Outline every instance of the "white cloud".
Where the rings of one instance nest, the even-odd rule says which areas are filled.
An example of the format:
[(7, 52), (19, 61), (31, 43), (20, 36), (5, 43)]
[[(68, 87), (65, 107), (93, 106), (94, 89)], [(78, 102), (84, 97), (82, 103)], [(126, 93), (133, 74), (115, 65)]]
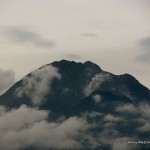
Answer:
[(116, 109), (117, 112), (127, 113), (136, 114), (139, 112), (137, 107), (136, 107), (132, 104), (123, 104), (125, 105), (118, 106)]
[(86, 112), (82, 114), (82, 116), (87, 117), (91, 117), (91, 118), (103, 116), (103, 113), (98, 112), (94, 111), (90, 112)]
[(15, 73), (11, 70), (4, 70), (0, 69), (0, 96), (2, 94), (11, 86), (16, 82), (15, 75)]
[(19, 108), (8, 112), (7, 111), (1, 116), (0, 117), (0, 145), (1, 149), (10, 150), (17, 150), (20, 148), (33, 145), (33, 146), (49, 148), (70, 148), (74, 147), (75, 148), (79, 148), (82, 146), (79, 141), (76, 140), (76, 136), (77, 137), (88, 128), (88, 124), (86, 120), (83, 118), (75, 117), (71, 117), (61, 122), (48, 122), (46, 121), (48, 113), (48, 112), (43, 110), (39, 110), (35, 108), (28, 108), (28, 107), (24, 105)]
[(4, 113), (5, 115), (6, 109), (4, 106), (0, 106), (0, 115), (1, 117)]
[(4, 113), (4, 110), (0, 118), (0, 129), (15, 130), (19, 130), (23, 127), (25, 126), (29, 126), (33, 124), (35, 122), (42, 121), (40, 120), (46, 119), (48, 114), (47, 111), (41, 111), (35, 108), (34, 109), (30, 108), (29, 109), (26, 105), (22, 105), (20, 108), (15, 110), (16, 109), (7, 112), (6, 109)]
[(117, 122), (122, 120), (122, 118), (114, 116), (115, 115), (108, 114), (106, 115), (105, 115), (103, 119), (104, 121)]
[(145, 104), (141, 104), (139, 107), (139, 108), (143, 115), (143, 117), (150, 119), (150, 105), (146, 103)]
[(72, 117), (70, 118), (59, 124), (60, 123), (49, 123), (45, 121), (37, 122), (33, 124), (34, 125), (28, 128), (25, 128), (19, 131), (8, 132), (4, 137), (2, 140), (4, 143), (6, 142), (10, 144), (4, 146), (9, 149), (11, 146), (13, 149), (13, 145), (15, 150), (23, 146), (35, 145), (36, 146), (42, 146), (48, 148), (65, 148), (80, 147), (80, 145), (74, 138), (80, 134), (80, 130), (84, 128), (85, 125), (86, 127), (86, 122), (83, 120), (79, 118), (75, 117)]
[(101, 96), (97, 94), (98, 95), (95, 95), (92, 97), (95, 102), (95, 103), (99, 103), (102, 99), (102, 97)]
[(87, 96), (97, 89), (103, 82), (111, 78), (110, 74), (105, 72), (97, 74), (92, 78), (92, 80), (84, 89), (84, 91), (83, 91), (86, 96)]
[(136, 122), (141, 124), (140, 126), (135, 129), (141, 132), (146, 132), (150, 130), (150, 105), (146, 103), (142, 103), (137, 106), (132, 105), (134, 104), (125, 104), (121, 106), (118, 106), (116, 109), (117, 112), (121, 112), (123, 114), (133, 115), (137, 115), (135, 119), (134, 117), (134, 121), (136, 121)]
[(31, 73), (31, 76), (28, 76), (23, 79), (23, 81), (22, 86), (17, 89), (16, 91), (16, 95), (19, 97), (23, 96), (25, 94), (29, 97), (30, 97), (34, 105), (40, 105), (45, 99), (46, 94), (51, 90), (51, 85), (54, 78), (61, 79), (61, 75), (58, 71), (58, 69), (54, 67), (49, 65), (50, 66), (45, 66)]
[(115, 139), (113, 142), (112, 146), (112, 150), (136, 150), (137, 148), (137, 146), (135, 145), (129, 145), (128, 142), (131, 141), (135, 141), (130, 137), (122, 137)]
[[(1, 109), (0, 113), (1, 112), (2, 112), (0, 116), (0, 147), (3, 149), (8, 150), (13, 149), (11, 150), (16, 150), (20, 147), (18, 146), (19, 142), (21, 142), (20, 144), (22, 147), (24, 143), (20, 141), (23, 139), (18, 139), (18, 141), (16, 141), (16, 136), (18, 136), (14, 133), (18, 133), (27, 128), (31, 128), (34, 124), (44, 120), (47, 118), (48, 114), (48, 112), (43, 110), (39, 110), (35, 108), (29, 108), (25, 105), (22, 105), (21, 107), (17, 109), (13, 109), (9, 111), (4, 108), (5, 107), (0, 107)], [(27, 136), (25, 132), (24, 136)], [(9, 135), (9, 139), (8, 137), (7, 135)]]
[(150, 131), (150, 105), (148, 104), (142, 104), (139, 106), (139, 110), (141, 113), (141, 118), (137, 121), (140, 122), (142, 125), (136, 129), (142, 132), (145, 132)]

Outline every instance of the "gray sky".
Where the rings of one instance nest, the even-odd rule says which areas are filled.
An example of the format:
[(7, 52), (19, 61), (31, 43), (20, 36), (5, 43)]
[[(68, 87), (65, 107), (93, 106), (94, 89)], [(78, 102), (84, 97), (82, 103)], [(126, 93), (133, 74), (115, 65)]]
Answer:
[(90, 60), (96, 63), (103, 69), (111, 72), (115, 74), (129, 73), (133, 75), (142, 83), (150, 88), (150, 67), (149, 69), (150, 61), (150, 0), (25, 0), (0, 0), (0, 68), (5, 69), (13, 69), (16, 73), (16, 78), (20, 79), (26, 74), (42, 65), (49, 63), (56, 60), (65, 59), (74, 60), (83, 62), (87, 60)]

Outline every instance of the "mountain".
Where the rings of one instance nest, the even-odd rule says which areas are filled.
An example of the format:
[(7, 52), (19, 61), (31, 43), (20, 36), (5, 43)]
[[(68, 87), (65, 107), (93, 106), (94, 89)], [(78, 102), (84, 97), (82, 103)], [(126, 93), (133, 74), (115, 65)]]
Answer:
[[(102, 143), (95, 146), (98, 148), (111, 149), (115, 146), (113, 142), (109, 143), (107, 140), (111, 138), (117, 137), (117, 140), (123, 140), (134, 135), (139, 140), (142, 136), (142, 140), (149, 138), (149, 129), (149, 122), (144, 122), (146, 117), (150, 118), (150, 117), (147, 113), (149, 106), (150, 94), (150, 90), (144, 86), (137, 80), (132, 76), (128, 74), (119, 75), (115, 75), (111, 73), (105, 71), (101, 69), (98, 65), (88, 61), (84, 63), (78, 63), (73, 61), (61, 60), (46, 65), (30, 73), (11, 87), (9, 90), (0, 97), (0, 105), (3, 106), (9, 110), (18, 109), (24, 104), (28, 107), (33, 108), (37, 108), (40, 110), (46, 110), (50, 111), (48, 119), (49, 122), (56, 122), (62, 117), (69, 118), (75, 116), (80, 118), (84, 118), (91, 126), (95, 124), (98, 126), (91, 127), (88, 133), (94, 135), (97, 139), (100, 138), (98, 132), (103, 133), (103, 141), (99, 141)], [(81, 139), (82, 143), (86, 148), (90, 148), (90, 141), (87, 145), (85, 137), (82, 134)], [(143, 117), (144, 113), (146, 115)], [(142, 108), (146, 108), (145, 110)], [(145, 149), (147, 148), (145, 145)]]
[[(58, 104), (64, 107), (71, 107), (76, 105), (83, 99), (88, 96), (95, 91), (105, 92), (106, 91), (115, 96), (126, 97), (126, 99), (130, 99), (130, 103), (138, 103), (139, 101), (150, 100), (150, 90), (138, 82), (134, 77), (128, 74), (118, 75), (118, 76), (102, 70), (99, 66), (89, 61), (82, 63), (78, 63), (71, 61), (63, 60), (58, 62), (54, 62), (46, 65), (32, 72), (25, 77), (14, 85), (4, 94), (0, 98), (0, 104), (5, 106), (9, 108), (18, 107), (23, 104), (30, 106), (37, 105), (32, 102), (32, 93), (34, 96), (34, 91), (37, 87), (36, 86), (40, 86), (40, 79), (41, 80), (45, 79), (47, 83), (41, 83), (42, 85), (47, 84), (45, 88), (51, 88), (45, 93), (39, 93), (44, 96), (41, 98), (45, 99), (43, 103), (38, 106), (42, 108), (50, 109), (58, 106)], [(51, 71), (54, 72), (53, 67), (50, 71), (44, 70), (44, 69), (52, 66), (55, 67), (60, 75), (61, 80), (56, 76), (54, 76), (53, 81), (48, 81), (52, 79), (51, 78)], [(24, 90), (21, 96), (17, 96), (17, 90), (22, 88)], [(35, 91), (35, 95), (36, 94), (41, 91)], [(29, 84), (34, 84), (31, 88)], [(41, 74), (42, 70), (45, 73)], [(44, 74), (47, 74), (45, 78)]]

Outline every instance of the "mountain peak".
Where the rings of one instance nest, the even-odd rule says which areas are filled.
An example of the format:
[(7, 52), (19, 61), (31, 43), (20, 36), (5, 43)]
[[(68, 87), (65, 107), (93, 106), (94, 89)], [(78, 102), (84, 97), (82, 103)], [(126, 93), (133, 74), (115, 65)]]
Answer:
[(101, 71), (103, 70), (96, 64), (90, 61), (87, 61), (85, 62), (84, 63), (85, 66), (90, 68), (94, 68)]
[(63, 59), (57, 62), (62, 63), (78, 63), (74, 61), (65, 60), (67, 59)]
[(86, 62), (83, 63), (86, 64), (92, 64), (96, 65), (96, 64), (90, 61), (86, 61)]
[(75, 66), (74, 65), (79, 67), (80, 66), (85, 67), (83, 68), (88, 68), (89, 71), (89, 69), (95, 71), (93, 70), (100, 72), (103, 70), (96, 64), (90, 61), (87, 61), (83, 63), (79, 62), (71, 61), (63, 59), (63, 60), (53, 62), (52, 65), (56, 66), (55, 65), (67, 66), (65, 65), (69, 66), (67, 65), (71, 66), (69, 65), (73, 66), (71, 65)]

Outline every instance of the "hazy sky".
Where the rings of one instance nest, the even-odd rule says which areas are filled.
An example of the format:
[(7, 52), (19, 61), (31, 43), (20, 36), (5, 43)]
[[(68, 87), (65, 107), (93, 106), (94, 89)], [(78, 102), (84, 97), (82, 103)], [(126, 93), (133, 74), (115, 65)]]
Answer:
[(26, 74), (42, 65), (49, 63), (56, 60), (66, 59), (84, 62), (85, 61), (90, 60), (98, 64), (103, 69), (111, 72), (115, 74), (129, 73), (133, 75), (142, 83), (150, 88), (150, 30), (150, 0), (25, 0), (0, 0), (0, 68), (5, 69), (11, 69), (15, 71), (17, 79), (21, 78)]

